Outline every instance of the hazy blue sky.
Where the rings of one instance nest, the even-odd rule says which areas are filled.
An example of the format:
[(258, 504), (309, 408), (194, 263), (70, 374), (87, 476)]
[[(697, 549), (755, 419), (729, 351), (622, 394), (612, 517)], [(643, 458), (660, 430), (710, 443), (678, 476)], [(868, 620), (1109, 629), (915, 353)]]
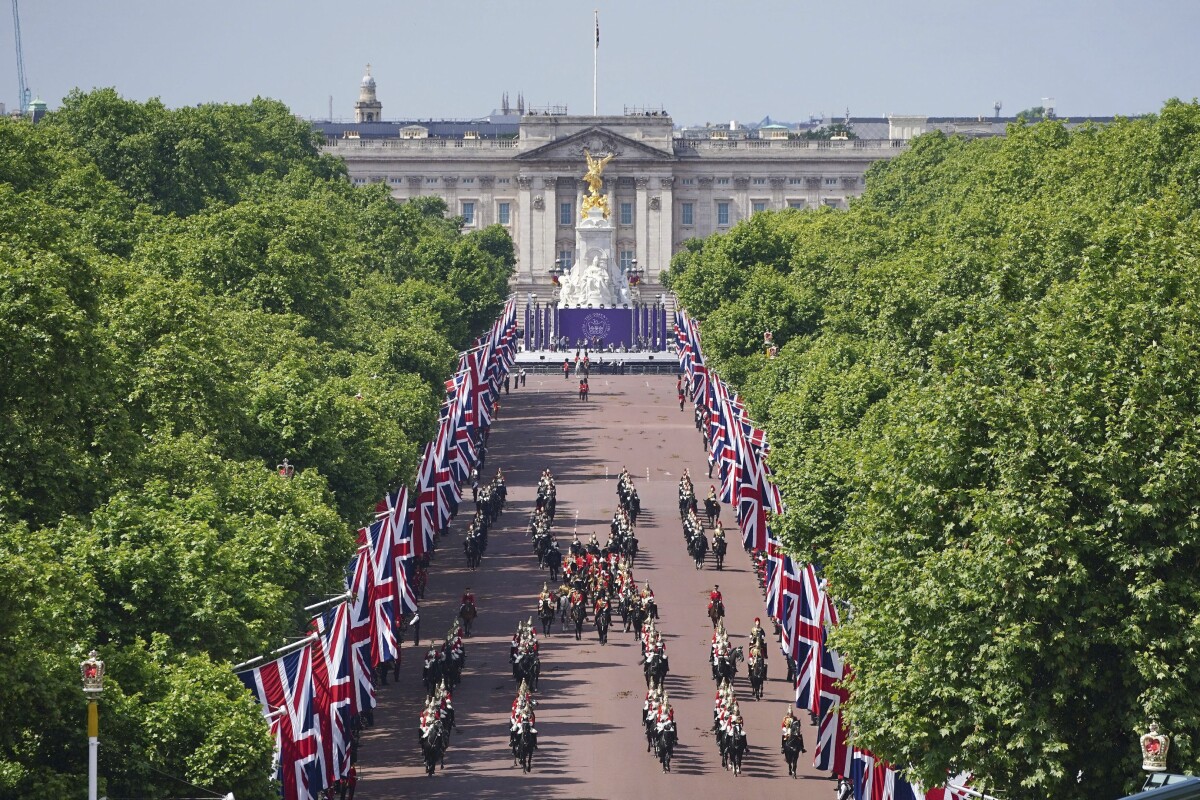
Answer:
[[(620, 113), (623, 105), (662, 106), (679, 122), (806, 118), (810, 114), (873, 116), (895, 113), (990, 116), (998, 99), (1006, 116), (1053, 96), (1059, 115), (1133, 114), (1157, 110), (1166, 98), (1200, 96), (1200, 0), (942, 0), (810, 2), (756, 1), (557, 0), (345, 2), (341, 0), (22, 0), (21, 18), (27, 81), (53, 108), (72, 87), (114, 86), (126, 97), (142, 100), (156, 95), (171, 107), (208, 101), (244, 102), (258, 94), (283, 100), (299, 115), (325, 118), (332, 94), (334, 117), (350, 117), (365, 62), (372, 64), (386, 118), (481, 116), (497, 106), (504, 90), (534, 105), (566, 104), (572, 113), (591, 113), (593, 10), (600, 9), (600, 113)], [(11, 20), (6, 2), (0, 17), (0, 102), (15, 106), (17, 87)]]

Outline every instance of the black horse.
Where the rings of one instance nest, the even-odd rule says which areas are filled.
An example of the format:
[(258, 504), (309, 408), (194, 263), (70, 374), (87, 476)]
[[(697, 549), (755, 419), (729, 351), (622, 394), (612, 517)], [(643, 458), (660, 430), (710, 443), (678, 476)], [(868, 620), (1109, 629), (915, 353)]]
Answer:
[(552, 624), (554, 620), (556, 609), (556, 604), (553, 595), (549, 597), (539, 600), (538, 613), (539, 618), (542, 624), (543, 631), (543, 635), (549, 635)]
[(583, 625), (587, 615), (586, 607), (583, 601), (573, 601), (570, 605), (570, 618), (574, 624), (576, 639), (581, 641)]
[(432, 776), (438, 766), (444, 767), (445, 740), (442, 731), (442, 724), (440, 720), (435, 720), (425, 734), (419, 734), (419, 743), (422, 749), (423, 762), (428, 776)]
[(718, 685), (723, 681), (727, 681), (732, 683), (737, 673), (737, 662), (742, 659), (741, 646), (729, 650), (724, 654), (717, 657), (713, 666), (713, 676)]
[(727, 542), (725, 536), (715, 537), (712, 547), (714, 556), (716, 569), (719, 571), (723, 570), (723, 563), (727, 550)]
[(725, 609), (722, 601), (718, 601), (709, 603), (707, 611), (714, 630), (717, 624), (725, 615)]
[(742, 725), (735, 723), (725, 741), (725, 752), (723, 756), (723, 766), (727, 757), (735, 776), (740, 776), (743, 758), (748, 748), (748, 742)]
[(607, 641), (608, 630), (611, 623), (611, 606), (605, 602), (601, 607), (594, 615), (594, 622), (598, 633), (600, 644), (605, 645)]
[(523, 680), (532, 691), (536, 691), (540, 674), (540, 660), (537, 654), (531, 651), (527, 651), (519, 656), (513, 666), (513, 672), (514, 680), (519, 687)]
[(533, 731), (531, 724), (527, 721), (521, 722), (521, 728), (516, 737), (516, 742), (513, 746), (514, 763), (519, 763), (525, 773), (531, 772), (533, 752), (536, 748), (536, 735)]
[(674, 748), (677, 741), (677, 733), (674, 721), (669, 721), (664, 724), (662, 731), (658, 732), (656, 749), (664, 773), (670, 772), (670, 764)]
[(481, 541), (477, 535), (472, 534), (467, 536), (464, 540), (464, 549), (468, 568), (473, 571), (479, 567), (482, 556)]
[(552, 545), (545, 555), (545, 562), (549, 572), (549, 580), (552, 582), (557, 582), (561, 573), (563, 560), (562, 554), (558, 547)]
[(789, 727), (788, 733), (785, 735), (782, 749), (788, 769), (788, 774), (793, 778), (797, 777), (797, 763), (800, 754), (806, 752), (803, 739), (801, 726), (799, 720), (793, 720)]
[(708, 526), (713, 528), (720, 514), (720, 504), (716, 500), (710, 499), (705, 499), (705, 513)]
[(693, 558), (696, 569), (702, 569), (704, 564), (708, 548), (708, 541), (706, 536), (701, 532), (692, 537), (688, 544), (688, 553)]
[(767, 679), (767, 659), (761, 655), (752, 658), (748, 666), (748, 675), (752, 691), (752, 695), (755, 700), (760, 700), (763, 695), (764, 686)]
[(656, 650), (644, 659), (644, 671), (647, 688), (661, 688), (669, 669), (669, 661), (666, 656)]

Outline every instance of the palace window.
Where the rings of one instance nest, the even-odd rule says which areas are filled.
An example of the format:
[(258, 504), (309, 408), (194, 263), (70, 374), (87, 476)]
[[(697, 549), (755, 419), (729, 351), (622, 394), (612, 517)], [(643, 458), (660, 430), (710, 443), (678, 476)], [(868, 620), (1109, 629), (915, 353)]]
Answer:
[(788, 202), (788, 207), (792, 209), (802, 209), (805, 207), (806, 203), (804, 199), (789, 199)]
[(475, 203), (472, 201), (463, 201), (461, 204), (461, 217), (462, 215), (464, 225), (474, 225), (475, 219)]
[(824, 178), (824, 185), (829, 186), (836, 186), (838, 182), (837, 178)]
[(788, 185), (800, 185), (804, 182), (802, 178), (796, 177), (792, 177), (788, 178)]
[(464, 177), (462, 180), (463, 184), (475, 184), (475, 177)]
[(620, 266), (623, 271), (627, 271), (632, 268), (635, 252), (634, 250), (620, 250)]
[(684, 178), (681, 181), (681, 185), (690, 186), (695, 184), (694, 178)]
[(766, 185), (767, 181), (766, 177), (757, 177), (753, 179), (753, 185)]
[(717, 210), (717, 224), (720, 226), (726, 226), (730, 224), (730, 206), (729, 202), (719, 202), (716, 204)]
[(693, 203), (681, 203), (681, 225), (690, 226), (694, 224), (694, 207)]
[(573, 266), (574, 260), (574, 251), (571, 249), (563, 249), (559, 251), (558, 258), (560, 262), (559, 266), (564, 270), (569, 269)]
[(497, 220), (499, 224), (504, 225), (510, 224), (510, 202), (500, 202), (497, 206)]
[(752, 212), (755, 213), (766, 211), (767, 207), (767, 201), (752, 201)]
[(633, 204), (629, 202), (622, 202), (620, 205), (620, 225), (633, 225)]
[(427, 177), (424, 182), (428, 185), (436, 185), (439, 179), (435, 177)]
[(729, 185), (730, 181), (729, 177), (720, 177), (715, 179), (716, 185)]
[(510, 178), (504, 177), (500, 177), (496, 179), (496, 184), (504, 184), (506, 185), (510, 183)]
[(565, 226), (570, 226), (573, 222), (573, 202), (561, 202), (559, 210), (559, 224)]

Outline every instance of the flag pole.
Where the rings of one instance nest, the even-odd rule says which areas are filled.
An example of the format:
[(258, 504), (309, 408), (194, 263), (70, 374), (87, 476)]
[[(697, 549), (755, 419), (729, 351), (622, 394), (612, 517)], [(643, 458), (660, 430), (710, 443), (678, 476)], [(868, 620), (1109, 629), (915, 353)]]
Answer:
[(595, 21), (595, 34), (594, 53), (593, 76), (593, 116), (598, 115), (598, 105), (597, 101), (598, 93), (598, 56), (599, 36), (598, 9), (594, 11)]

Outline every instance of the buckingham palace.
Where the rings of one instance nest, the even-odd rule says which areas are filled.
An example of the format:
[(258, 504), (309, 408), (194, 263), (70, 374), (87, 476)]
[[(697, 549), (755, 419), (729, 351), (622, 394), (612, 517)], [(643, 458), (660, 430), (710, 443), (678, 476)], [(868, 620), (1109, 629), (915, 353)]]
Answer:
[(523, 100), (479, 120), (421, 120), (385, 121), (370, 68), (361, 81), (354, 122), (314, 122), (314, 127), (324, 138), (324, 152), (343, 158), (354, 183), (386, 182), (399, 202), (425, 195), (440, 196), (468, 230), (499, 223), (510, 232), (518, 256), (513, 288), (521, 299), (548, 286), (548, 272), (557, 264), (568, 270), (575, 262), (576, 227), (585, 190), (582, 180), (583, 150), (614, 155), (604, 175), (604, 191), (616, 230), (614, 254), (623, 270), (638, 266), (646, 292), (660, 291), (659, 276), (687, 240), (726, 230), (758, 211), (827, 206), (841, 209), (864, 190), (864, 175), (870, 165), (903, 152), (913, 136), (935, 129), (974, 136), (1002, 135), (1006, 119), (942, 119), (919, 116), (845, 118), (854, 138), (808, 139), (788, 126), (767, 124), (750, 129), (735, 124), (680, 130), (664, 109), (626, 109), (622, 115), (572, 115), (563, 108), (526, 109)]

